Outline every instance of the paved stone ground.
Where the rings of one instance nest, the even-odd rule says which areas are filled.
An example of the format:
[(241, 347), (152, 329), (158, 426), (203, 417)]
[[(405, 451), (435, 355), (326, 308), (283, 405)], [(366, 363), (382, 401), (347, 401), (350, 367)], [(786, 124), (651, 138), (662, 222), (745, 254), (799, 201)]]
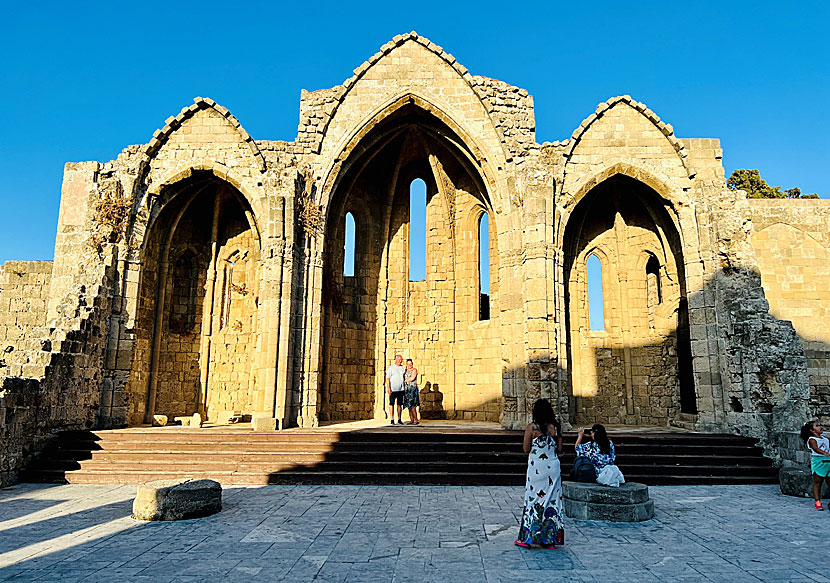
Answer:
[(225, 489), (225, 510), (211, 517), (174, 523), (140, 523), (129, 518), (135, 487), (18, 485), (0, 491), (0, 581), (133, 581), (137, 582), (276, 581), (426, 582), (575, 581), (664, 583), (711, 581), (737, 583), (752, 581), (829, 582), (830, 512), (815, 512), (810, 500), (782, 496), (776, 486), (727, 486), (651, 487), (656, 507), (656, 519), (641, 524), (616, 524), (567, 520), (565, 547), (555, 550), (525, 550), (514, 547), (522, 490), (510, 487), (423, 487), (275, 486)]

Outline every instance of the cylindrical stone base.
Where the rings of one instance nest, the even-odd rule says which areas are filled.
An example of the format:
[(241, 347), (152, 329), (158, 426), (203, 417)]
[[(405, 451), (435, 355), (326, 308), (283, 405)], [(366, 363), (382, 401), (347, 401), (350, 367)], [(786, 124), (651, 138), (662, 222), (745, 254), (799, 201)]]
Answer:
[(563, 503), (566, 516), (576, 519), (585, 520), (597, 520), (617, 522), (638, 522), (648, 520), (654, 517), (654, 504), (649, 498), (647, 486), (637, 483), (626, 483), (616, 488), (594, 484), (571, 482), (563, 482)]

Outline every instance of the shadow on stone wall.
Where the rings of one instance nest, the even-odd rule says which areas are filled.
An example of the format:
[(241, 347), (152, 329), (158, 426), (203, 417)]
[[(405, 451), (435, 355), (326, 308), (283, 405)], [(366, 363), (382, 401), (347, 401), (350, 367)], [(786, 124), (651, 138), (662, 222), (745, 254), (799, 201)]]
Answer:
[[(747, 269), (725, 268), (707, 282), (704, 289), (689, 296), (690, 352), (694, 368), (692, 374), (697, 411), (694, 416), (683, 416), (678, 390), (670, 401), (665, 389), (655, 395), (647, 382), (627, 387), (622, 358), (623, 351), (671, 355), (673, 340), (650, 345), (646, 343), (598, 349), (596, 375), (599, 382), (595, 396), (573, 398), (583, 391), (571, 389), (572, 378), (565, 372), (568, 418), (571, 422), (588, 423), (595, 419), (613, 422), (631, 417), (631, 407), (626, 411), (627, 396), (633, 403), (633, 411), (648, 419), (652, 407), (668, 412), (666, 419), (683, 427), (691, 419), (696, 430), (707, 432), (724, 432), (759, 438), (768, 456), (778, 462), (793, 459), (791, 442), (785, 434), (797, 429), (809, 418), (826, 418), (830, 393), (814, 380), (812, 390), (808, 370), (810, 363), (823, 366), (830, 357), (830, 346), (819, 347), (812, 341), (808, 359), (804, 349), (805, 341), (799, 337), (792, 323), (771, 316), (758, 272)], [(682, 373), (678, 358), (673, 379), (660, 378), (663, 389), (673, 382), (679, 384)], [(615, 409), (621, 412), (616, 418), (610, 418), (606, 411)], [(600, 414), (592, 416), (595, 407)]]
[(421, 405), (419, 411), (420, 417), (424, 419), (436, 419), (438, 420), (446, 418), (446, 411), (443, 403), (444, 395), (440, 390), (440, 385), (437, 383), (426, 382), (424, 386), (419, 393), (419, 398)]

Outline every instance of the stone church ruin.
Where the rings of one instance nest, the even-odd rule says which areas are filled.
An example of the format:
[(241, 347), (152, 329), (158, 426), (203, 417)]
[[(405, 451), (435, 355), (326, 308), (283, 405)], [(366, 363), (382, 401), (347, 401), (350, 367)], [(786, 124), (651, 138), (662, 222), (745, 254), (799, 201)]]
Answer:
[[(275, 419), (279, 428), (384, 417), (383, 372), (397, 352), (417, 359), (425, 416), (501, 423), (506, 429), (524, 426), (535, 398), (550, 398), (564, 422), (685, 428), (758, 437), (772, 458), (787, 457), (779, 435), (813, 416), (830, 423), (830, 200), (753, 200), (726, 187), (720, 142), (710, 138), (681, 138), (651, 110), (629, 96), (613, 97), (596, 108), (566, 140), (537, 143), (532, 98), (524, 89), (471, 73), (445, 50), (415, 33), (394, 37), (338, 87), (301, 93), (299, 133), (293, 142), (254, 139), (224, 106), (203, 97), (165, 122), (146, 144), (126, 147), (114, 161), (69, 163), (65, 166), (54, 262), (6, 262), (0, 275), (0, 376), (0, 484), (12, 483), (20, 466), (58, 430), (125, 427), (196, 413), (213, 422), (230, 414)], [(412, 184), (425, 186), (423, 236), (414, 234)], [(424, 277), (412, 277), (413, 244), (425, 249)], [(602, 294), (589, 295), (588, 266), (593, 262), (601, 276)], [(605, 322), (598, 330), (588, 321), (589, 302), (600, 302)]]

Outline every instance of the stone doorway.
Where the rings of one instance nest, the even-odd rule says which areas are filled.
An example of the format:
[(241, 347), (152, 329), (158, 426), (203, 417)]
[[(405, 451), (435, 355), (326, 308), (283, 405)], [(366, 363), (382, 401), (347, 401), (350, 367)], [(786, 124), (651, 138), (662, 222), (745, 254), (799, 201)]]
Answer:
[[(616, 175), (595, 186), (576, 206), (566, 226), (564, 247), (568, 342), (568, 361), (571, 380), (570, 409), (572, 422), (576, 424), (604, 423), (610, 425), (665, 426), (682, 412), (694, 413), (694, 388), (692, 375), (685, 274), (680, 236), (664, 201), (650, 186), (624, 175)], [(596, 317), (591, 320), (592, 302)]]
[[(396, 353), (413, 358), (420, 374), (421, 412), (426, 417), (498, 422), (502, 409), (501, 366), (501, 340), (498, 333), (498, 249), (495, 219), (485, 184), (458, 135), (426, 110), (411, 104), (401, 107), (373, 128), (353, 151), (336, 184), (328, 211), (323, 281), (324, 325), (319, 417), (322, 422), (383, 418), (385, 408), (384, 373)], [(422, 181), (426, 191), (421, 203), (425, 225), (414, 224), (412, 188), (415, 181)], [(423, 277), (413, 276), (413, 261), (423, 261)], [(346, 249), (354, 248), (353, 270), (348, 270)], [(490, 276), (485, 294), (482, 287), (482, 269)], [(423, 245), (424, 255), (412, 254), (413, 245)], [(482, 262), (482, 244), (488, 252)], [(347, 226), (347, 221), (353, 221), (353, 232)]]
[(241, 193), (230, 184), (217, 178), (210, 172), (194, 172), (192, 177), (171, 186), (161, 193), (160, 203), (164, 205), (151, 225), (144, 253), (137, 319), (138, 348), (131, 373), (131, 397), (143, 405), (140, 412), (133, 406), (132, 423), (149, 422), (154, 414), (164, 414), (170, 418), (199, 412), (205, 419), (215, 420), (221, 411), (234, 411), (244, 415), (266, 410), (263, 389), (257, 386), (256, 357), (260, 333), (258, 306), (260, 271), (260, 238), (250, 208)]

